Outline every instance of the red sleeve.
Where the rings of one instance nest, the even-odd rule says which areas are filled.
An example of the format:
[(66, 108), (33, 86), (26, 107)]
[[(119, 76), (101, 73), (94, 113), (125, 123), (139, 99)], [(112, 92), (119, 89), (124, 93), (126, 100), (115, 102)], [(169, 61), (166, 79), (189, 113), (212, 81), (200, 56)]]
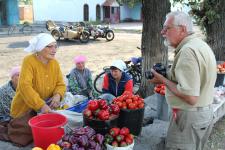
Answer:
[(133, 93), (133, 81), (132, 80), (128, 80), (126, 84), (125, 85), (125, 91), (129, 91), (129, 92)]
[(104, 88), (102, 89), (108, 90), (109, 84), (109, 79), (107, 74), (105, 74), (102, 87)]

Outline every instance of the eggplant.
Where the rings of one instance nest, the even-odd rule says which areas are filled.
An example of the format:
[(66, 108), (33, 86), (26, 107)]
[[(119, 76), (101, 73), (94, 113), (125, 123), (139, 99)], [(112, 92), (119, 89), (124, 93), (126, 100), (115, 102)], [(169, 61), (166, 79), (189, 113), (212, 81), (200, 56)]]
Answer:
[(82, 127), (78, 128), (75, 128), (73, 131), (73, 135), (78, 136), (84, 135), (86, 132), (84, 128)]
[(89, 147), (91, 148), (95, 148), (97, 144), (94, 140), (89, 140)]
[(72, 150), (78, 150), (79, 149), (79, 145), (77, 144), (73, 144), (72, 146)]
[(102, 150), (101, 146), (97, 143), (95, 149), (96, 150)]
[(86, 127), (85, 128), (86, 134), (88, 138), (90, 138), (94, 135), (96, 134), (95, 130), (88, 126)]
[(100, 134), (96, 134), (95, 141), (99, 143), (101, 145), (102, 145), (104, 140), (104, 136)]
[(69, 141), (70, 137), (70, 136), (71, 135), (67, 134), (62, 137), (62, 141)]
[(78, 143), (82, 146), (84, 147), (88, 146), (88, 137), (85, 135), (80, 136), (78, 139)]

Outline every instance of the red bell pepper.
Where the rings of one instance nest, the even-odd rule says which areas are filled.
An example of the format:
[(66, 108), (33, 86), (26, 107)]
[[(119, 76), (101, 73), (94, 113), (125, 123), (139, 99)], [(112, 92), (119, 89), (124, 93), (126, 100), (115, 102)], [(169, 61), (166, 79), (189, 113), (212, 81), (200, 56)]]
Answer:
[(110, 115), (109, 111), (107, 110), (100, 110), (98, 114), (98, 118), (101, 120), (108, 120)]
[(116, 137), (118, 134), (119, 136), (120, 130), (120, 128), (118, 128), (114, 127), (116, 128), (111, 128), (109, 132), (111, 136)]
[(88, 109), (91, 109), (89, 110), (94, 111), (99, 108), (99, 104), (98, 104), (97, 100), (90, 100), (88, 103)]
[(124, 127), (120, 129), (120, 134), (125, 136), (129, 134), (130, 132), (128, 128), (126, 127)]
[(111, 104), (111, 106), (110, 106), (113, 114), (118, 115), (120, 111), (120, 110), (119, 106), (115, 104)]

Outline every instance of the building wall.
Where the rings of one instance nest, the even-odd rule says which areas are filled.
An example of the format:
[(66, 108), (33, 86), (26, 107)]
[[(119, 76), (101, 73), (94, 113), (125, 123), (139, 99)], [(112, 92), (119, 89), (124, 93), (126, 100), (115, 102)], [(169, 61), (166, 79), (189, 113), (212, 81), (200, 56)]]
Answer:
[(132, 8), (130, 8), (126, 5), (120, 6), (120, 11), (121, 9), (120, 14), (120, 19), (123, 20), (128, 19), (137, 20), (141, 20), (141, 3), (136, 5)]
[(28, 21), (32, 22), (33, 20), (33, 10), (32, 5), (21, 5), (23, 6), (19, 6), (19, 8), (20, 20)]
[(7, 17), (6, 15), (7, 19), (7, 25), (9, 25), (18, 24), (19, 22), (19, 14), (18, 1), (16, 0), (6, 0), (6, 11)]
[[(72, 22), (83, 21), (83, 8), (84, 4), (88, 4), (89, 8), (89, 21), (96, 21), (96, 6), (98, 3), (101, 7), (101, 4), (106, 0), (53, 0), (33, 0), (34, 20), (35, 21), (45, 21), (49, 20), (58, 21)], [(101, 21), (103, 17), (103, 15), (102, 6), (101, 8)]]

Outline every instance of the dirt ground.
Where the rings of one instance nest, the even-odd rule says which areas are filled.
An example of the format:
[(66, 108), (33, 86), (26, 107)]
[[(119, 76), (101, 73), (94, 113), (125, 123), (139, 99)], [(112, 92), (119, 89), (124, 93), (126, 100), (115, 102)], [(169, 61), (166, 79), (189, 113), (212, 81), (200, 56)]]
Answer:
[[(101, 72), (103, 67), (111, 64), (113, 60), (117, 59), (128, 60), (130, 57), (139, 56), (142, 54), (136, 47), (141, 45), (141, 34), (133, 33), (115, 33), (115, 40), (108, 42), (104, 39), (98, 39), (95, 41), (91, 40), (86, 44), (81, 44), (80, 41), (61, 41), (58, 43), (59, 47), (56, 58), (59, 62), (64, 76), (69, 73), (70, 70), (74, 67), (73, 60), (74, 56), (79, 55), (85, 55), (88, 59), (86, 66), (88, 68), (93, 72), (93, 79), (95, 75)], [(22, 63), (23, 58), (29, 54), (22, 50), (28, 45), (28, 41), (33, 37), (31, 36), (14, 36), (9, 37), (1, 37), (0, 40), (0, 86), (9, 80), (9, 75), (10, 69), (14, 66), (23, 64)]]

